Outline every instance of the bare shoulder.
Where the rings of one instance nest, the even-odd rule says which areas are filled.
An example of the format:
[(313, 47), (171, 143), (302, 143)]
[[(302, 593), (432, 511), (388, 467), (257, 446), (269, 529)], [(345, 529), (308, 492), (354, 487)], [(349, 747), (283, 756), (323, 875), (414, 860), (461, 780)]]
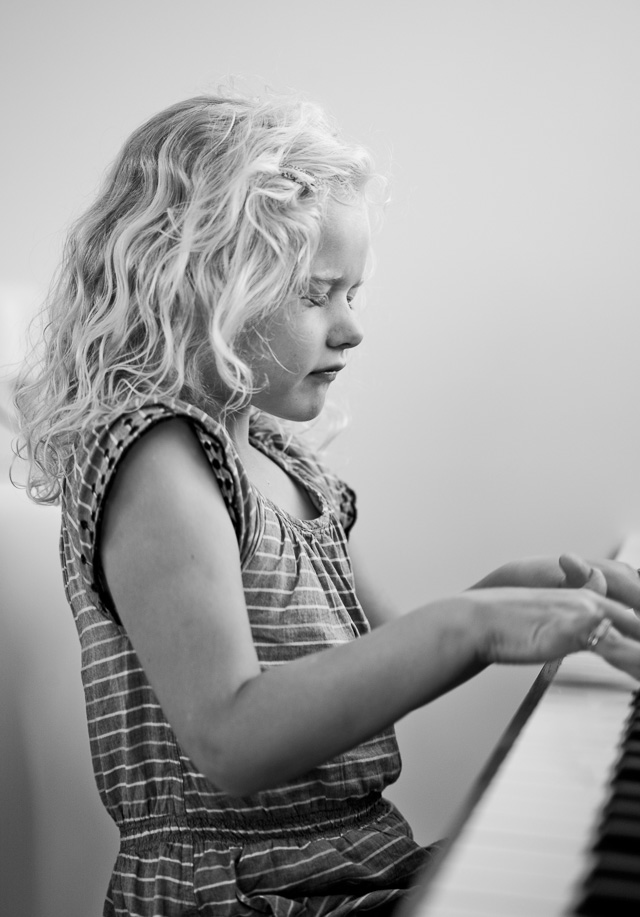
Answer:
[(165, 555), (174, 562), (183, 557), (185, 548), (205, 543), (213, 522), (217, 534), (233, 535), (231, 524), (220, 490), (208, 461), (194, 431), (186, 420), (174, 418), (158, 424), (142, 436), (124, 456), (117, 470), (104, 507), (100, 538), (100, 552), (105, 571), (109, 580), (109, 568), (115, 558), (138, 557), (141, 551), (148, 555), (152, 552), (157, 560)]
[(107, 509), (121, 508), (133, 510), (147, 504), (150, 511), (157, 505), (184, 497), (185, 491), (203, 488), (207, 493), (216, 488), (215, 481), (207, 460), (194, 432), (186, 420), (173, 418), (158, 424), (142, 436), (128, 451), (119, 465), (109, 495)]
[(159, 482), (166, 483), (173, 479), (178, 483), (194, 473), (209, 472), (207, 460), (194, 432), (187, 421), (181, 418), (173, 418), (158, 423), (134, 443), (123, 458), (117, 471), (112, 492), (128, 487), (135, 488), (135, 493), (144, 493), (146, 481), (153, 485)]

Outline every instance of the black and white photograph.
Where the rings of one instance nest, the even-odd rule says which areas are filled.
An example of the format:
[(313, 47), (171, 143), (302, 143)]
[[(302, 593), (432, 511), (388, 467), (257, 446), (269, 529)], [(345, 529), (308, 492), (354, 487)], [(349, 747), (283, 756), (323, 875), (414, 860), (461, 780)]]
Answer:
[(640, 8), (636, 0), (326, 0), (321, 5), (278, 0), (24, 1), (2, 10), (2, 217), (0, 221), (0, 861), (0, 914), (17, 917), (627, 917), (640, 913)]

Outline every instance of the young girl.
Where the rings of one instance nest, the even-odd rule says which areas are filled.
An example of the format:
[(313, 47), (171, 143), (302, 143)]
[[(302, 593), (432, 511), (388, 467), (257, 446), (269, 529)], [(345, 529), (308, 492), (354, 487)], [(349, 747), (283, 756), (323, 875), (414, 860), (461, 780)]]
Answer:
[(121, 846), (106, 900), (104, 915), (346, 915), (357, 911), (387, 915), (430, 856), (382, 791), (400, 774), (393, 722), (494, 662), (536, 662), (589, 648), (639, 678), (640, 623), (621, 603), (640, 607), (637, 572), (610, 562), (592, 567), (573, 557), (512, 563), (485, 578), (475, 589), (401, 615), (368, 573), (358, 550), (354, 491), (324, 468), (281, 421), (310, 421), (321, 413), (328, 389), (363, 336), (354, 301), (364, 275), (370, 245), (367, 190), (374, 173), (367, 153), (342, 141), (316, 108), (306, 103), (203, 96), (173, 106), (145, 123), (125, 144), (98, 198), (71, 233), (60, 277), (49, 301), (44, 357), (37, 372), (24, 376), (16, 397), (22, 416), (22, 451), (30, 461), (29, 493), (35, 500), (62, 505), (61, 555), (65, 587), (79, 633), (91, 752), (99, 794), (121, 832)]

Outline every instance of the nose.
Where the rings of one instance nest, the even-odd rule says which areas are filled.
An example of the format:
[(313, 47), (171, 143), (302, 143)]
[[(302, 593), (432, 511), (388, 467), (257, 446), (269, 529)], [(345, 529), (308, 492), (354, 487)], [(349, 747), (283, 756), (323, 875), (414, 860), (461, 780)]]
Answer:
[(328, 343), (331, 348), (340, 350), (349, 348), (353, 348), (359, 345), (363, 339), (364, 335), (361, 323), (357, 315), (354, 311), (350, 304), (346, 303), (344, 307), (340, 309), (338, 314), (335, 319), (330, 330)]

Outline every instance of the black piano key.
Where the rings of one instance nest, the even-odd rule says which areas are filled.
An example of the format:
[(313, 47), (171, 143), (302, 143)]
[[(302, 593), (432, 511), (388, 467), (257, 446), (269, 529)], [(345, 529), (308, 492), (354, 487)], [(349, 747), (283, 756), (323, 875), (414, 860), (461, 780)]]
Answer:
[(624, 747), (625, 756), (629, 758), (631, 762), (631, 766), (633, 770), (638, 770), (638, 762), (640, 759), (640, 727), (639, 725), (638, 738), (630, 738), (628, 733), (623, 733), (626, 739)]
[(584, 917), (637, 917), (640, 912), (640, 883), (629, 880), (599, 876), (596, 871), (586, 886), (584, 896), (575, 913)]
[(640, 823), (640, 796), (636, 797), (629, 797), (621, 792), (616, 792), (605, 806), (603, 814), (603, 820), (612, 817), (624, 818), (634, 820)]
[(625, 879), (630, 880), (636, 883), (640, 883), (640, 853), (633, 853), (603, 852), (598, 856), (597, 875), (604, 878), (619, 879)]
[(600, 829), (600, 836), (593, 848), (596, 853), (600, 851), (607, 851), (632, 854), (640, 852), (640, 826), (629, 819), (612, 818), (605, 820)]
[(614, 777), (611, 784), (615, 783), (615, 792), (612, 796), (633, 800), (640, 799), (640, 782), (636, 781), (629, 781)]
[(616, 765), (614, 776), (614, 780), (618, 779), (623, 780), (636, 781), (640, 781), (640, 755), (624, 754), (620, 758)]
[(610, 801), (617, 799), (627, 801), (632, 804), (640, 801), (640, 782), (613, 779), (610, 785), (611, 792)]
[[(640, 822), (615, 811), (610, 814), (606, 814), (601, 820), (599, 827), (599, 832), (601, 839), (621, 837), (640, 840)], [(615, 808), (620, 808), (624, 809), (624, 802), (614, 797), (608, 804), (613, 806), (615, 802)], [(640, 842), (637, 849), (640, 851)]]

